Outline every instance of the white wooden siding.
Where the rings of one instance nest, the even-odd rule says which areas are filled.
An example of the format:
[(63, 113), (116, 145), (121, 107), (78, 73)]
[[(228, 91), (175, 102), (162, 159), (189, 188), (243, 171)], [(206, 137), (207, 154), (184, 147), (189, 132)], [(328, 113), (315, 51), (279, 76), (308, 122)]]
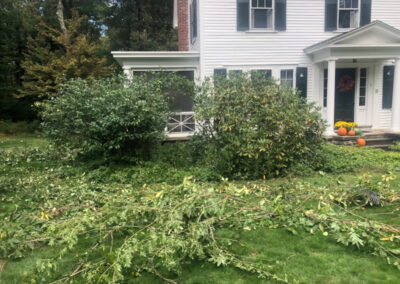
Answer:
[[(298, 66), (308, 67), (308, 92), (307, 96), (309, 101), (314, 101), (321, 106), (323, 93), (323, 68), (318, 68), (314, 70), (311, 62), (304, 52), (305, 48), (339, 34), (338, 32), (325, 32), (325, 0), (287, 0), (287, 31), (273, 32), (237, 31), (236, 16), (237, 18), (236, 0), (199, 0), (198, 7), (199, 14), (198, 19), (198, 37), (195, 44), (189, 47), (193, 50), (200, 51), (200, 79), (212, 75), (215, 68), (225, 68), (232, 70), (272, 69), (272, 75), (279, 80), (281, 69), (294, 69)], [(391, 125), (391, 110), (382, 110), (382, 75), (384, 62), (378, 61), (375, 70), (373, 101), (374, 105), (373, 122), (375, 129), (388, 129)], [(400, 29), (400, 0), (372, 0), (372, 10), (371, 21), (380, 20), (395, 27)]]
[[(325, 0), (287, 0), (287, 30), (279, 32), (245, 32), (236, 30), (236, 0), (199, 0), (199, 6), (201, 12), (199, 16), (200, 22), (199, 26), (201, 37), (200, 49), (201, 55), (204, 59), (202, 68), (202, 77), (213, 75), (213, 69), (217, 67), (251, 65), (277, 65), (281, 64), (300, 65), (310, 63), (303, 51), (304, 48), (339, 34), (335, 32), (324, 32), (325, 10)], [(400, 0), (372, 0), (372, 20), (381, 20), (400, 29)], [(198, 45), (191, 48), (197, 49)]]

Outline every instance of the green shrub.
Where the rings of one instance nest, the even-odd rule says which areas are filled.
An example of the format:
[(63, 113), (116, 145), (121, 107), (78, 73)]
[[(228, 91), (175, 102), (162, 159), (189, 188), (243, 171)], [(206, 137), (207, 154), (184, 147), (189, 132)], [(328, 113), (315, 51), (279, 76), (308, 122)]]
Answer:
[(397, 142), (396, 144), (390, 147), (390, 150), (393, 151), (400, 152), (400, 142)]
[(280, 86), (273, 81), (260, 77), (250, 79), (247, 73), (233, 76), (229, 79), (215, 78), (216, 87), (212, 88), (209, 79), (204, 83), (196, 99), (196, 111), (197, 119), (203, 127), (200, 136), (204, 143), (209, 146), (209, 160), (222, 175), (249, 178), (258, 178), (278, 175), (295, 163), (315, 158), (315, 153), (321, 145), (324, 124), (318, 111), (313, 104), (309, 104), (291, 89), (284, 86)]
[(400, 153), (385, 151), (383, 150), (349, 146), (339, 146), (328, 143), (323, 145), (323, 146), (319, 154), (320, 159), (310, 166), (315, 170), (320, 170), (329, 173), (341, 173), (358, 172), (365, 169), (374, 169), (390, 171), (396, 171), (400, 170)]
[(177, 84), (184, 86), (190, 83), (172, 73), (165, 75), (154, 74), (150, 80), (148, 76), (136, 76), (129, 82), (122, 77), (117, 77), (106, 79), (86, 81), (81, 79), (74, 79), (61, 86), (58, 97), (52, 99), (45, 104), (42, 113), (44, 131), (56, 144), (79, 150), (84, 153), (89, 153), (97, 151), (109, 154), (138, 154), (149, 148), (151, 144), (155, 143), (163, 138), (165, 128), (169, 114), (169, 94), (172, 88), (176, 88)]

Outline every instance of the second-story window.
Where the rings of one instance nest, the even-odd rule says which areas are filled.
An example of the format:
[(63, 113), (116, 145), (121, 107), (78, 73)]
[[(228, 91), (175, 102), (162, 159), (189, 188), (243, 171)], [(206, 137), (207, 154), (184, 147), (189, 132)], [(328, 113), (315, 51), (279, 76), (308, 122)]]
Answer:
[(356, 28), (367, 25), (371, 22), (371, 0), (325, 0), (325, 31), (333, 31), (342, 29), (343, 30)]
[(237, 0), (237, 30), (240, 31), (258, 30), (275, 31), (286, 31), (286, 0)]
[(360, 0), (337, 0), (339, 1), (338, 10), (338, 26), (340, 29), (344, 29), (357, 28), (359, 25), (359, 14)]
[(251, 3), (251, 28), (256, 29), (273, 29), (274, 18), (273, 7), (273, 0), (252, 0)]

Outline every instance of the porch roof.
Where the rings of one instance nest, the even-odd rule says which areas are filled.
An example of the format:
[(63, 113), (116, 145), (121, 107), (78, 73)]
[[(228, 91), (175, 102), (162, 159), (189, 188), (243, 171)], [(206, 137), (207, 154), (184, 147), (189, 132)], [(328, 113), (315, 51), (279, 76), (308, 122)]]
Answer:
[(113, 56), (124, 69), (146, 70), (171, 69), (169, 70), (178, 69), (194, 69), (198, 68), (200, 56), (199, 52), (190, 52), (168, 51), (162, 51), (150, 52), (146, 51), (142, 52), (136, 51), (112, 51)]
[(383, 59), (400, 58), (400, 30), (393, 27), (381, 21), (375, 21), (367, 25), (333, 37), (304, 49), (304, 52), (311, 58), (313, 62), (317, 62), (326, 61), (332, 59)]

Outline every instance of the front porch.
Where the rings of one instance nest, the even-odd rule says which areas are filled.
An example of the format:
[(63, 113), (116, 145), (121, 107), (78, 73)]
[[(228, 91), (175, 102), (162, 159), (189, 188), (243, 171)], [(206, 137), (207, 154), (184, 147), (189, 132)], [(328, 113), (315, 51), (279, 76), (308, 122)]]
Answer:
[(322, 113), (328, 125), (325, 135), (328, 137), (336, 135), (334, 125), (337, 121), (354, 121), (367, 130), (383, 130), (387, 132), (400, 133), (400, 71), (400, 31), (384, 23), (377, 21), (366, 26), (335, 37), (307, 48), (304, 52), (312, 59), (314, 72), (313, 89), (318, 93), (317, 103), (322, 106)]
[[(116, 51), (111, 53), (123, 68), (125, 75), (129, 78), (144, 72), (175, 72), (191, 81), (198, 82), (199, 74), (199, 62), (200, 56), (198, 52), (177, 52), (173, 51), (161, 52), (144, 52), (122, 51)], [(177, 90), (171, 95), (174, 101), (171, 106), (173, 113), (168, 122), (165, 132), (167, 135), (167, 140), (171, 140), (175, 141), (182, 140), (189, 140), (191, 136), (195, 133), (196, 126), (193, 109), (193, 102), (192, 98)]]
[[(379, 148), (383, 149), (387, 149), (395, 143), (400, 141), (400, 133), (393, 132), (389, 131), (381, 131), (377, 130), (375, 131), (366, 131), (362, 137), (362, 138), (366, 140), (366, 147)], [(326, 139), (329, 142), (338, 145), (345, 145), (352, 146), (357, 145), (356, 139), (360, 137), (356, 136), (340, 136), (336, 135), (327, 136)]]

